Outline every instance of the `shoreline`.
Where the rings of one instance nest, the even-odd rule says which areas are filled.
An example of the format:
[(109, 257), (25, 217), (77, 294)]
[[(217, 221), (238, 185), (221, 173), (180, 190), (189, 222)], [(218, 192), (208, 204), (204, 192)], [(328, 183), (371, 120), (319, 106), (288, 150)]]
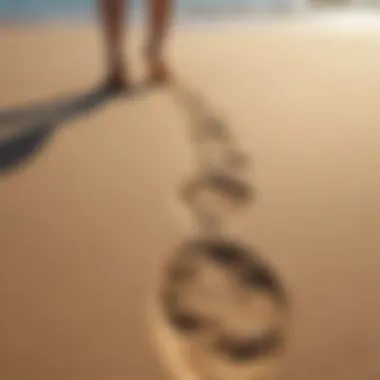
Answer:
[[(311, 23), (327, 25), (362, 26), (377, 26), (380, 21), (380, 9), (376, 12), (372, 10), (362, 9), (357, 8), (352, 10), (331, 9), (329, 10), (319, 10), (305, 9), (293, 12), (265, 12), (234, 15), (229, 15), (221, 14), (193, 16), (180, 14), (176, 17), (174, 22), (177, 27), (185, 28), (190, 27), (201, 27), (251, 26), (276, 23), (283, 24)], [(81, 14), (77, 15), (69, 14), (65, 14), (61, 16), (56, 15), (33, 17), (28, 17), (7, 18), (0, 16), (0, 29), (6, 28), (43, 27), (69, 26), (72, 27), (92, 27), (98, 25), (98, 19), (95, 15)], [(128, 23), (133, 27), (139, 27), (143, 25), (145, 21), (141, 14), (132, 14), (129, 18)]]

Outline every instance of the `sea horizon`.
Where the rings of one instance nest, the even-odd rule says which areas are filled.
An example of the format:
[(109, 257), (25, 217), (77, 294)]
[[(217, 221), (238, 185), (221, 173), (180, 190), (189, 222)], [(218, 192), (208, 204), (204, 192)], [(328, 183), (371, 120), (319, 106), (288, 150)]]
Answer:
[[(177, 2), (175, 16), (178, 21), (187, 22), (246, 20), (253, 17), (285, 13), (290, 13), (295, 10), (295, 3), (289, 0), (209, 0), (205, 1), (197, 0), (183, 0)], [(40, 22), (61, 21), (92, 21), (97, 19), (98, 13), (95, 0), (0, 0), (0, 23)], [(131, 1), (132, 10), (128, 17), (133, 21), (141, 21), (145, 16), (144, 8), (139, 2)]]

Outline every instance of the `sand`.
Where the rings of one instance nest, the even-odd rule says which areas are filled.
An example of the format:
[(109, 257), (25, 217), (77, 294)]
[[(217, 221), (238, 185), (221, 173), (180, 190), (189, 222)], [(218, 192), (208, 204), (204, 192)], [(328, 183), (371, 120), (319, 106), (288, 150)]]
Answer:
[[(229, 122), (238, 141), (255, 160), (250, 176), (258, 190), (257, 203), (245, 211), (246, 221), (236, 232), (239, 238), (260, 248), (263, 255), (281, 275), (292, 297), (294, 323), (289, 350), (285, 359), (283, 380), (376, 380), (380, 378), (380, 309), (379, 305), (380, 269), (380, 133), (379, 122), (380, 73), (380, 27), (337, 28), (331, 25), (275, 23), (256, 26), (179, 27), (172, 36), (169, 59), (178, 76), (203, 94)], [(158, 89), (96, 105), (89, 113), (67, 118), (51, 132), (47, 127), (38, 132), (35, 139), (44, 141), (36, 153), (28, 155), (19, 165), (5, 168), (0, 174), (0, 378), (4, 380), (96, 380), (145, 379), (166, 380), (168, 376), (157, 358), (146, 321), (146, 300), (165, 257), (177, 243), (186, 238), (187, 226), (181, 224), (175, 209), (176, 191), (192, 171), (192, 147), (186, 139), (186, 117), (166, 89)], [(1, 28), (0, 108), (4, 110), (85, 90), (96, 84), (102, 73), (101, 46), (98, 33), (93, 27), (41, 26)], [(131, 49), (132, 70), (138, 80), (143, 70), (140, 59), (142, 33), (137, 31), (126, 43)], [(2, 126), (0, 131), (3, 135), (14, 132)]]

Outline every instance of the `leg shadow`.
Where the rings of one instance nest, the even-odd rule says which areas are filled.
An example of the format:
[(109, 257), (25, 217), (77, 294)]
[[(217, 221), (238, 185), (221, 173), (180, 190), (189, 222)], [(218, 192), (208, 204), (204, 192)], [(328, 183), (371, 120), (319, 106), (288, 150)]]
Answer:
[(4, 110), (0, 110), (0, 174), (8, 172), (17, 168), (31, 159), (42, 149), (53, 134), (62, 124), (89, 113), (95, 110), (113, 97), (114, 95), (100, 88), (93, 88), (82, 92), (75, 93), (63, 98), (49, 100), (30, 105)]
[(33, 157), (35, 153), (41, 149), (52, 134), (53, 128), (48, 125), (41, 125), (23, 133), (5, 140), (4, 141), (0, 140), (0, 174), (7, 172), (17, 167), (29, 158)]

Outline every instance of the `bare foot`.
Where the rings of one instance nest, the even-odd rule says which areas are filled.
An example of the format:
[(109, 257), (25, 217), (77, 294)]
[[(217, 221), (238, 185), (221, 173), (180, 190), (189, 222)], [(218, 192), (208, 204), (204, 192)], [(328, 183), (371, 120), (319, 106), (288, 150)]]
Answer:
[(106, 91), (112, 93), (120, 93), (128, 91), (130, 89), (131, 85), (130, 81), (127, 74), (125, 73), (123, 69), (119, 68), (118, 68), (111, 71), (110, 72), (104, 82), (103, 86)]
[(158, 62), (148, 65), (150, 66), (148, 78), (151, 83), (156, 84), (164, 84), (168, 82), (170, 78), (169, 72), (166, 65), (162, 62)]
[(155, 84), (163, 84), (168, 82), (170, 78), (169, 71), (165, 63), (157, 46), (153, 43), (146, 48), (145, 53), (145, 58), (147, 62), (148, 72), (148, 82)]

